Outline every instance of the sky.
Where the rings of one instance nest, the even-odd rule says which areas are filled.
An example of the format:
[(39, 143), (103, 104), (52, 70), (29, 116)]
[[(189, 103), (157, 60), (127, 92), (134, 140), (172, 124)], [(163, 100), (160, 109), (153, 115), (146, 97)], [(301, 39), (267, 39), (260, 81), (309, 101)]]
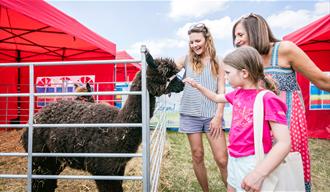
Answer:
[(185, 56), (188, 51), (188, 37), (187, 32), (190, 26), (197, 23), (204, 23), (209, 27), (214, 39), (218, 56), (222, 57), (233, 50), (231, 33), (233, 24), (243, 15), (246, 15), (252, 12), (262, 15), (268, 22), (275, 36), (279, 39), (292, 32), (327, 14), (330, 14), (330, 3), (326, 0), (299, 0), (301, 1), (291, 0), (284, 1), (282, 0), (231, 0), (168, 0), (156, 1), (146, 0), (142, 1), (126, 0), (119, 1), (109, 0), (47, 0), (47, 2), (78, 21), (101, 36), (116, 44), (118, 51), (125, 50), (136, 59), (140, 59), (140, 46), (145, 44), (153, 56), (158, 57), (169, 57), (176, 58)]

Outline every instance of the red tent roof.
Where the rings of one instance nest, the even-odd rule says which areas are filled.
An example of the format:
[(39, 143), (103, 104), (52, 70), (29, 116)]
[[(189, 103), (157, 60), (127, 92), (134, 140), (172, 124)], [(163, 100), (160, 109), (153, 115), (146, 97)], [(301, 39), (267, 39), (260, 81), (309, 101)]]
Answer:
[[(116, 74), (115, 81), (122, 82), (132, 81), (134, 79), (135, 75), (141, 68), (141, 64), (139, 63), (128, 63), (126, 64), (120, 63), (116, 65)], [(116, 55), (116, 59), (119, 60), (129, 60), (134, 59), (133, 57), (129, 55), (126, 51), (122, 50), (124, 51), (118, 51)]]
[(0, 0), (0, 62), (33, 61), (69, 60), (104, 59), (114, 59), (116, 52), (116, 45), (113, 43), (101, 37), (78, 22), (50, 5), (44, 1), (40, 0), (26, 1), (28, 0)]
[(314, 51), (325, 50), (329, 51), (330, 43), (330, 14), (327, 15), (296, 31), (289, 34), (283, 37), (284, 40), (289, 40), (295, 43), (306, 52), (310, 51)]
[[(116, 56), (116, 60), (127, 60), (134, 59), (133, 57), (128, 54), (125, 50), (121, 51), (117, 51)], [(136, 63), (132, 63), (130, 64), (136, 67), (136, 68), (141, 69), (141, 64)]]

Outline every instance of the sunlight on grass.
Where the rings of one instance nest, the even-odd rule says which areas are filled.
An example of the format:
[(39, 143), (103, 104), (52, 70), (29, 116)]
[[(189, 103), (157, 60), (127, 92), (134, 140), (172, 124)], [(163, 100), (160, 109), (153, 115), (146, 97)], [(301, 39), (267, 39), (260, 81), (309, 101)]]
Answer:
[[(168, 137), (167, 143), (166, 156), (163, 162), (161, 173), (161, 182), (159, 187), (159, 191), (164, 192), (183, 192), (187, 191), (192, 192), (199, 192), (201, 189), (194, 174), (192, 167), (189, 144), (185, 134), (174, 132), (168, 132), (167, 139)], [(312, 176), (312, 191), (325, 192), (330, 191), (330, 168), (329, 164), (330, 156), (330, 140), (314, 139), (309, 140), (310, 145)], [(205, 161), (208, 172), (209, 185), (210, 191), (217, 192), (227, 191), (226, 190), (220, 178), (220, 174), (213, 159), (206, 137), (204, 137), (205, 157)]]
[[(201, 189), (194, 174), (192, 167), (191, 156), (189, 144), (185, 134), (174, 132), (168, 132), (168, 144), (166, 154), (167, 155), (163, 162), (162, 166), (159, 191), (165, 192), (184, 191), (194, 192), (201, 191)], [(214, 192), (225, 191), (225, 187), (221, 180), (219, 171), (213, 159), (211, 150), (208, 144), (206, 136), (203, 140), (205, 148), (205, 161), (206, 167), (208, 171), (209, 187), (211, 192), (214, 191)]]
[[(186, 135), (180, 133), (168, 131), (166, 145), (160, 173), (158, 192), (200, 192), (201, 190), (193, 171), (189, 144)], [(316, 192), (326, 192), (330, 191), (330, 168), (329, 164), (330, 156), (330, 140), (314, 139), (310, 139), (311, 166), (312, 170), (312, 189)], [(220, 174), (213, 159), (206, 137), (204, 137), (205, 155), (205, 162), (208, 172), (209, 186), (211, 192), (221, 192), (226, 190), (220, 178)], [(26, 174), (27, 168), (27, 157), (2, 157), (0, 160), (0, 174)], [(57, 192), (68, 192), (66, 191), (78, 192), (97, 191), (94, 181), (88, 180), (59, 180), (58, 185)], [(0, 134), (0, 152), (24, 152), (20, 142), (21, 131), (12, 131)], [(0, 192), (24, 192), (26, 188), (26, 179), (0, 179)], [(142, 162), (142, 158), (133, 158), (126, 168), (125, 175), (142, 175), (141, 168)], [(141, 191), (142, 185), (141, 181), (124, 181), (124, 191)], [(87, 172), (79, 171), (67, 168), (61, 175), (89, 175)]]

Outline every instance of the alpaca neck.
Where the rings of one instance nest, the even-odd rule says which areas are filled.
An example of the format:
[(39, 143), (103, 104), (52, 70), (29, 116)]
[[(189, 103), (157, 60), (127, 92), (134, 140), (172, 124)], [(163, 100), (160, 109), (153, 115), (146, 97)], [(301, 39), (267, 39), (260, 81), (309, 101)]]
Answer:
[[(142, 96), (140, 95), (129, 95), (123, 107), (119, 112), (118, 117), (121, 117), (120, 122), (135, 123), (141, 123), (142, 121), (142, 105), (141, 100), (142, 102)], [(134, 79), (131, 86), (130, 91), (141, 91), (142, 88), (141, 83), (141, 73), (138, 73)], [(150, 119), (152, 118), (155, 107), (155, 100), (156, 100), (155, 96), (153, 96), (149, 94), (149, 99)]]
[[(123, 107), (119, 112), (118, 116), (121, 116), (121, 122), (134, 123), (141, 123), (142, 121), (142, 103), (141, 95), (129, 95)], [(152, 118), (155, 107), (155, 100), (156, 100), (154, 96), (149, 95), (149, 101), (150, 119)]]
[[(142, 96), (140, 95), (129, 95), (124, 105), (117, 115), (116, 122), (121, 123), (142, 123), (142, 105), (141, 100), (142, 102)], [(119, 129), (122, 131), (116, 132), (121, 135), (117, 136), (120, 138), (124, 136), (126, 138), (130, 138), (132, 139), (127, 139), (122, 141), (121, 145), (121, 149), (124, 149), (125, 152), (136, 152), (142, 140), (142, 128), (140, 127), (136, 128), (131, 127), (127, 128), (123, 128)], [(150, 118), (152, 118), (155, 107), (155, 103), (156, 99), (155, 97), (149, 94), (149, 100)], [(139, 82), (137, 78), (133, 81), (130, 91), (140, 91), (141, 89), (141, 85), (140, 80)], [(147, 105), (149, 104), (144, 104)]]

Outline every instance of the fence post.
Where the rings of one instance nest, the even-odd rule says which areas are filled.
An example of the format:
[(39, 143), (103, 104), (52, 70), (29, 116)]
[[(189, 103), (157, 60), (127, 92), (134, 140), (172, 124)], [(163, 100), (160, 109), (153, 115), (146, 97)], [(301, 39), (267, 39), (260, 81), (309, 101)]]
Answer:
[(149, 117), (149, 97), (148, 92), (146, 86), (146, 68), (147, 66), (145, 53), (146, 49), (146, 45), (142, 45), (141, 48), (141, 61), (142, 66), (141, 71), (142, 91), (142, 134), (143, 156), (143, 191), (145, 192), (149, 192), (150, 190), (150, 138)]
[(27, 191), (30, 192), (32, 191), (32, 175), (33, 171), (32, 162), (32, 152), (33, 136), (33, 126), (34, 106), (34, 68), (33, 64), (29, 64), (29, 113), (28, 126), (29, 124), (28, 131), (28, 166), (27, 185)]

